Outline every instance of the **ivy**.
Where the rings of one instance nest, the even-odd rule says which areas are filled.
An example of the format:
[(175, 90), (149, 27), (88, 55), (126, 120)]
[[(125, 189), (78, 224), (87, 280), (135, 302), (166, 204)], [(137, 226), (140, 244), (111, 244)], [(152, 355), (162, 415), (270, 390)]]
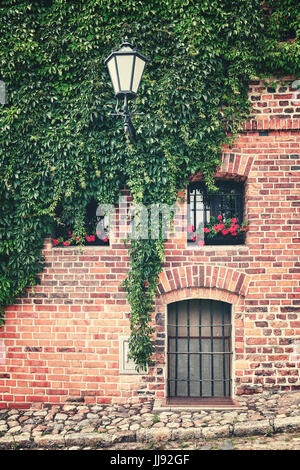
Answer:
[(131, 334), (129, 342), (130, 354), (134, 359), (138, 370), (145, 369), (147, 365), (151, 364), (151, 357), (154, 351), (154, 347), (150, 336), (155, 332), (151, 324), (151, 313), (156, 292), (157, 279), (159, 275), (164, 257), (162, 240), (147, 240), (147, 244), (144, 240), (132, 240), (130, 247), (130, 259), (131, 269), (124, 283), (124, 286), (128, 292), (128, 300), (131, 306), (130, 322), (131, 324)]
[[(260, 75), (295, 73), (299, 70), (299, 32), (295, 2), (285, 0), (264, 2), (257, 0), (147, 0), (79, 0), (75, 2), (64, 0), (22, 1), (8, 0), (1, 3), (0, 27), (1, 35), (0, 62), (0, 77), (6, 84), (8, 103), (0, 108), (0, 303), (2, 310), (38, 280), (43, 267), (42, 249), (44, 240), (57, 220), (57, 207), (61, 208), (60, 223), (72, 226), (74, 236), (82, 236), (85, 208), (93, 197), (100, 204), (117, 202), (120, 190), (125, 185), (130, 188), (134, 201), (149, 206), (154, 203), (173, 204), (186, 184), (190, 175), (200, 171), (208, 187), (214, 187), (213, 175), (219, 163), (223, 144), (232, 144), (249, 114), (248, 81)], [(164, 241), (162, 236), (157, 240), (131, 240), (129, 244), (130, 256), (130, 270), (124, 284), (131, 307), (131, 328), (130, 351), (138, 367), (145, 369), (150, 362), (153, 351), (151, 319), (157, 280), (163, 264)], [(133, 118), (137, 134), (137, 143), (133, 148), (124, 138), (121, 120), (109, 115), (115, 107), (112, 89), (104, 61), (113, 47), (117, 47), (125, 35), (152, 60), (147, 65), (139, 93), (138, 106), (146, 115)], [(293, 36), (291, 41), (282, 42), (281, 31)], [(2, 312), (0, 322), (5, 323)]]

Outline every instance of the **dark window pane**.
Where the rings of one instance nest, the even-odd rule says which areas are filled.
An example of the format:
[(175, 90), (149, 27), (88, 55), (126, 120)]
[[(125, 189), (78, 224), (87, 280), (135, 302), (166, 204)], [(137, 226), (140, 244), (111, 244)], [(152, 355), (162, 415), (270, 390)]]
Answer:
[[(106, 221), (104, 216), (98, 216), (96, 215), (98, 205), (96, 200), (92, 199), (86, 206), (85, 217), (84, 223), (86, 236), (83, 241), (85, 245), (89, 246), (92, 245), (109, 245), (109, 241), (107, 237), (106, 229), (105, 225)], [(58, 206), (56, 210), (56, 216), (60, 222), (54, 224), (52, 238), (61, 238), (65, 240), (70, 239), (70, 234), (73, 233), (74, 225), (74, 215), (72, 211), (63, 213), (63, 209), (62, 206)], [(72, 244), (76, 244), (73, 239)]]
[(231, 320), (230, 305), (224, 302), (209, 300), (193, 299), (170, 304), (168, 309), (168, 397), (229, 397), (231, 392)]
[[(190, 184), (188, 191), (188, 224), (193, 226), (196, 231), (210, 222), (210, 216), (217, 218), (220, 214), (226, 219), (236, 217), (238, 225), (243, 222), (244, 202), (244, 186), (242, 182), (228, 181), (217, 181), (216, 185), (219, 191), (209, 192), (204, 184), (200, 182)], [(229, 240), (231, 244), (237, 244), (244, 243), (244, 236)], [(205, 236), (205, 245), (216, 244), (216, 241)], [(188, 242), (192, 242), (188, 236)]]

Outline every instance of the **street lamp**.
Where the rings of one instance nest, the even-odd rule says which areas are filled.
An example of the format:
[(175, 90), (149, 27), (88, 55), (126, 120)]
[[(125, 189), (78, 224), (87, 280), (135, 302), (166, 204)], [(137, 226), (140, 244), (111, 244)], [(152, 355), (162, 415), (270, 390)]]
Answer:
[[(124, 117), (124, 133), (129, 136), (131, 143), (135, 142), (135, 131), (131, 121), (131, 116), (141, 114), (136, 112), (136, 99), (140, 83), (143, 73), (145, 65), (148, 60), (129, 43), (127, 36), (121, 45), (119, 50), (113, 51), (105, 61), (109, 72), (117, 101), (115, 110), (116, 112), (110, 114)], [(134, 110), (130, 111), (128, 106), (129, 100), (134, 100)], [(123, 98), (124, 100), (123, 112), (119, 111), (119, 103)]]

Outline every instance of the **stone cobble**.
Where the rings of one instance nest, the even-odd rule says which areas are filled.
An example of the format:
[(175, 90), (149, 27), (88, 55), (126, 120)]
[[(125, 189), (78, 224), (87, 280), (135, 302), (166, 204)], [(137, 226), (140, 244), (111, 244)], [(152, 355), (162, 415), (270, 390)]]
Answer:
[[(269, 436), (261, 436), (222, 438), (215, 438), (212, 440), (189, 440), (171, 441), (164, 443), (155, 443), (151, 442), (146, 448), (144, 443), (124, 443), (116, 444), (107, 449), (113, 451), (128, 451), (133, 450), (137, 451), (142, 450), (160, 450), (191, 451), (230, 450), (272, 450), (300, 450), (300, 433), (282, 433)], [(79, 447), (74, 446), (68, 450), (79, 450)], [(90, 450), (90, 448), (85, 448), (85, 450)]]
[(63, 448), (107, 447), (126, 442), (138, 442), (142, 443), (179, 441), (177, 440), (213, 439), (261, 435), (267, 436), (276, 433), (288, 432), (292, 433), (300, 430), (300, 392), (281, 392), (239, 397), (240, 408), (231, 409), (202, 409), (198, 408), (163, 410), (156, 411), (153, 402), (116, 405), (104, 405), (69, 403), (58, 405), (44, 405), (43, 409), (31, 408), (27, 410), (9, 409), (0, 409), (0, 449), (15, 448)]

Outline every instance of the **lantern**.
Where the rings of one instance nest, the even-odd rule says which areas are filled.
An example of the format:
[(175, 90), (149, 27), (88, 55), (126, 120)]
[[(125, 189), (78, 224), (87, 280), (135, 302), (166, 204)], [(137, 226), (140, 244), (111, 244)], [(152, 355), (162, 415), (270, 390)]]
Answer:
[[(124, 117), (124, 122), (125, 134), (129, 135), (131, 142), (135, 142), (135, 132), (130, 119), (132, 115), (141, 114), (136, 112), (136, 98), (139, 88), (145, 65), (148, 59), (141, 54), (138, 50), (131, 45), (126, 37), (119, 50), (113, 51), (105, 61), (108, 68), (116, 99), (117, 99), (116, 112), (112, 114)], [(124, 105), (123, 112), (118, 111), (119, 99), (124, 99)], [(129, 111), (128, 103), (130, 99), (133, 99), (135, 106), (132, 112)]]

